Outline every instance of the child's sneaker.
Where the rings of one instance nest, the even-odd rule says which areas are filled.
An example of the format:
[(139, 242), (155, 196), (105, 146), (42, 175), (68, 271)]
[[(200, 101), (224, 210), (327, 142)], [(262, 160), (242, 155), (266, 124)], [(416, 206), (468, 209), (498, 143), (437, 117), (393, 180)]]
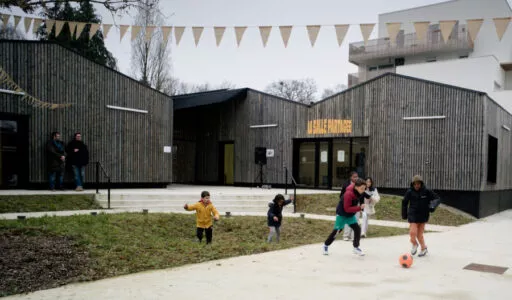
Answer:
[(422, 249), (418, 255), (420, 257), (421, 257), (425, 256), (428, 252), (427, 248), (423, 249)]
[(411, 250), (411, 255), (415, 255), (417, 253), (418, 245), (416, 244), (415, 246), (414, 244)]
[(366, 233), (362, 233), (361, 236), (361, 238), (366, 238)]
[(328, 247), (329, 246), (325, 245), (323, 247), (323, 253), (324, 255), (328, 255)]
[(350, 240), (349, 237), (344, 237), (343, 240), (345, 241), (349, 241)]
[(358, 248), (353, 248), (353, 253), (359, 255), (359, 256), (363, 256), (365, 255), (363, 251), (359, 248), (357, 247)]

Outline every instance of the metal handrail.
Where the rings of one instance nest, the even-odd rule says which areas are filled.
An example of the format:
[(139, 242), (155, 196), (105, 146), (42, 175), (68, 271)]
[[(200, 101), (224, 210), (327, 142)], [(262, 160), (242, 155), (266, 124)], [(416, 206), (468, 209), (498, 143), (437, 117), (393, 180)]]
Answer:
[(96, 194), (99, 194), (99, 185), (100, 169), (103, 173), (103, 174), (107, 179), (107, 186), (108, 194), (107, 198), (108, 202), (108, 209), (112, 208), (111, 207), (110, 201), (111, 203), (111, 180), (109, 175), (106, 171), (102, 164), (98, 161), (96, 163)]
[[(290, 175), (291, 180), (294, 191), (294, 195), (293, 204), (294, 209), (293, 213), (296, 213), (296, 189), (297, 185), (296, 181), (293, 176), (294, 175)], [(288, 171), (287, 167), (284, 167), (285, 171), (285, 194), (287, 194), (288, 188)]]

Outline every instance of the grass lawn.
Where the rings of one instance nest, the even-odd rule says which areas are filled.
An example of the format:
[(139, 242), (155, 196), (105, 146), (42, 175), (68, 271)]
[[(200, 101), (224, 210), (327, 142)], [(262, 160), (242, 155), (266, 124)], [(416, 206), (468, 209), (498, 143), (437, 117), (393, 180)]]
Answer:
[[(280, 243), (267, 244), (265, 240), (268, 230), (265, 217), (239, 217), (223, 218), (214, 225), (213, 244), (206, 246), (195, 241), (195, 216), (183, 214), (125, 214), (100, 214), (96, 216), (86, 215), (67, 217), (49, 217), (29, 219), (22, 221), (0, 221), (0, 264), (4, 267), (0, 268), (0, 296), (48, 288), (72, 282), (98, 279), (136, 272), (173, 267), (230, 257), (253, 254), (294, 247), (307, 244), (323, 242), (332, 229), (333, 222), (327, 221), (296, 218), (284, 218)], [(406, 229), (373, 226), (370, 237), (398, 235), (407, 233)]]
[[(316, 194), (314, 195), (298, 195), (296, 205), (297, 212), (325, 215), (335, 215), (335, 210), (339, 200), (339, 194)], [(405, 221), (401, 219), (401, 202), (404, 197), (381, 195), (381, 201), (375, 206), (376, 214), (371, 217), (380, 220)], [(465, 216), (459, 215), (441, 207), (438, 207), (436, 211), (430, 215), (429, 223), (439, 225), (456, 226), (466, 224), (472, 222), (473, 220)]]
[(94, 200), (94, 195), (90, 194), (67, 194), (63, 195), (4, 195), (0, 196), (0, 213), (27, 212), (55, 211), (74, 210), (98, 209), (102, 207)]

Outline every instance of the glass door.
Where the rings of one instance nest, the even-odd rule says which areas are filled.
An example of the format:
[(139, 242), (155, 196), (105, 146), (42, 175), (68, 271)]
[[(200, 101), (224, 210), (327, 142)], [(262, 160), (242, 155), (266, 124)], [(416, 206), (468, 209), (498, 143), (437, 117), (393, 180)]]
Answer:
[(299, 184), (309, 186), (314, 186), (315, 184), (315, 142), (303, 142), (299, 144), (299, 168), (298, 176), (297, 180)]
[(318, 173), (318, 187), (324, 188), (328, 188), (329, 186), (329, 162), (330, 164), (329, 157), (329, 142), (319, 142), (319, 147), (318, 145), (319, 150)]
[(332, 164), (332, 188), (341, 188), (345, 181), (348, 180), (351, 171), (350, 158), (350, 139), (338, 139), (333, 141)]

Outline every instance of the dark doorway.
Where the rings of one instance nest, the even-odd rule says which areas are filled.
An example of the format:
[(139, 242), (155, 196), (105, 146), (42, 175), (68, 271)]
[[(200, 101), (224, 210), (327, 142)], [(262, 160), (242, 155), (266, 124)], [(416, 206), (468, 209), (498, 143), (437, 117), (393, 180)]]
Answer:
[(220, 184), (227, 185), (234, 185), (234, 141), (228, 141), (226, 142), (219, 142), (219, 178), (218, 180)]
[(7, 114), (0, 114), (0, 188), (7, 189), (26, 188), (28, 183), (28, 117), (24, 116)]

